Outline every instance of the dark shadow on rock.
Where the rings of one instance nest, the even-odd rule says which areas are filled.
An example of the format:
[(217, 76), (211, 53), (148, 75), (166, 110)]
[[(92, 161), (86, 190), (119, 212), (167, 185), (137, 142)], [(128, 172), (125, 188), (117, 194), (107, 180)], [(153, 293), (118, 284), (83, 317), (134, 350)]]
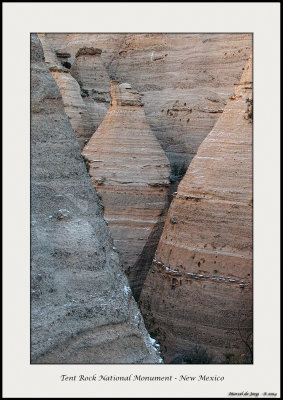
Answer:
[(142, 252), (133, 267), (131, 273), (129, 277), (130, 284), (136, 302), (138, 302), (140, 297), (141, 291), (148, 273), (150, 269), (154, 255), (158, 245), (163, 229), (166, 217), (167, 211), (167, 207), (162, 213), (159, 218), (147, 240)]

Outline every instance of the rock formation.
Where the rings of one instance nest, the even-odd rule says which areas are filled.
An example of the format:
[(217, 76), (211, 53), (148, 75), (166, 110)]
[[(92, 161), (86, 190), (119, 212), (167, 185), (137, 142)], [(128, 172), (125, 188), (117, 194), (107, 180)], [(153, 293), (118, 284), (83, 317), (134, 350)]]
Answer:
[(31, 213), (31, 363), (155, 363), (159, 361), (159, 357), (144, 326), (143, 320), (133, 298), (125, 275), (120, 266), (117, 254), (113, 248), (113, 243), (102, 215), (102, 211), (98, 197), (93, 187), (80, 154), (80, 150), (69, 121), (66, 115), (59, 90), (51, 74), (46, 67), (41, 46), (36, 35), (31, 35)]
[(211, 356), (213, 362), (232, 362), (239, 363), (252, 362), (252, 242), (253, 238), (252, 223), (252, 63), (250, 58), (239, 84), (235, 84), (235, 94), (230, 100), (211, 132), (200, 146), (183, 179), (171, 204), (151, 271), (148, 275), (141, 294), (140, 304), (148, 329), (160, 341), (166, 362), (173, 362), (177, 355), (181, 359), (192, 353), (199, 346)]
[(82, 149), (86, 143), (91, 137), (95, 130), (95, 126), (92, 121), (88, 111), (82, 99), (79, 85), (75, 79), (71, 75), (69, 71), (65, 69), (52, 69), (51, 71), (54, 78), (60, 90), (62, 97), (64, 105), (65, 111), (69, 118), (74, 132), (79, 143)]
[(61, 93), (65, 111), (71, 122), (72, 128), (82, 149), (97, 127), (92, 121), (81, 96), (81, 90), (79, 85), (75, 79), (71, 75), (69, 69), (63, 66), (64, 62), (60, 62), (63, 53), (64, 59), (70, 55), (67, 53), (57, 52), (57, 58), (46, 39), (46, 35), (40, 34), (39, 36), (44, 49), (45, 61), (51, 72), (58, 86)]
[(105, 118), (84, 149), (82, 153), (87, 162), (92, 181), (101, 197), (104, 208), (104, 216), (108, 223), (124, 269), (128, 275), (129, 283), (137, 300), (160, 236), (168, 201), (169, 169), (169, 162), (148, 124), (142, 107), (141, 96), (129, 84), (112, 82), (111, 87), (112, 104)]
[(233, 94), (233, 83), (239, 81), (244, 67), (252, 48), (252, 34), (175, 34), (171, 33), (135, 34), (50, 34), (46, 36), (54, 48), (70, 53), (72, 63), (76, 53), (83, 46), (99, 47), (103, 50), (101, 58), (111, 79), (129, 83), (143, 95), (144, 107), (147, 120), (153, 132), (158, 139), (170, 161), (172, 172), (172, 179), (179, 179), (186, 170), (188, 165), (196, 153), (199, 146), (212, 129), (228, 101), (228, 97)]
[(97, 128), (104, 118), (110, 105), (110, 79), (102, 62), (101, 57), (102, 50), (94, 47), (82, 47), (77, 51), (75, 60), (70, 71), (72, 75), (80, 85), (82, 97), (91, 117), (93, 125)]

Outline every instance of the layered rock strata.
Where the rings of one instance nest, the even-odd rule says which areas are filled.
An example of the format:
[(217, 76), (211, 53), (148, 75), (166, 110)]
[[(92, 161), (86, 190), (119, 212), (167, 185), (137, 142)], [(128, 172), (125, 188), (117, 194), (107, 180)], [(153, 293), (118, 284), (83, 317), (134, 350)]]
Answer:
[(36, 35), (31, 35), (31, 237), (31, 363), (157, 363), (160, 359), (144, 326), (143, 320), (131, 293), (126, 277), (120, 266), (117, 253), (113, 249), (113, 243), (103, 217), (99, 199), (93, 187), (80, 154), (80, 149), (65, 112), (60, 92), (51, 74), (46, 67), (41, 46)]
[(168, 204), (169, 164), (165, 154), (151, 130), (146, 120), (142, 105), (141, 96), (129, 84), (112, 82), (111, 87), (112, 103), (107, 115), (89, 142), (85, 147), (82, 153), (88, 165), (89, 171), (93, 184), (102, 198), (104, 209), (104, 216), (108, 223), (124, 269), (128, 275), (129, 283), (137, 300), (160, 236), (164, 220), (164, 214)]
[(252, 306), (252, 248), (253, 244), (252, 223), (252, 62), (250, 58), (239, 84), (235, 84), (235, 94), (230, 100), (213, 129), (201, 145), (178, 188), (169, 210), (164, 229), (151, 270), (146, 279), (141, 296), (140, 304), (148, 329), (160, 341), (166, 362), (171, 362), (177, 356), (184, 359), (200, 346), (211, 358), (211, 362), (232, 362), (239, 363), (252, 362), (252, 327), (253, 321)]
[(92, 135), (97, 126), (93, 123), (86, 106), (82, 98), (80, 86), (70, 73), (69, 69), (63, 66), (64, 62), (59, 62), (63, 55), (65, 60), (70, 54), (57, 51), (57, 58), (47, 39), (45, 34), (38, 34), (43, 47), (46, 64), (50, 70), (60, 90), (66, 113), (70, 120), (72, 128), (82, 149)]
[(76, 53), (82, 46), (91, 46), (98, 47), (103, 50), (101, 58), (111, 79), (129, 83), (143, 94), (144, 108), (147, 120), (152, 130), (158, 139), (171, 163), (173, 180), (179, 180), (186, 170), (188, 165), (196, 153), (199, 146), (211, 130), (219, 117), (233, 92), (233, 83), (239, 81), (244, 67), (252, 48), (252, 34), (213, 34), (209, 33), (191, 34), (158, 33), (126, 34), (74, 34), (47, 34), (47, 38), (54, 48), (71, 53), (72, 63)]
[(80, 85), (83, 100), (89, 112), (92, 122), (96, 129), (103, 120), (110, 105), (110, 79), (101, 59), (102, 50), (94, 47), (81, 47), (76, 54), (74, 63), (73, 63), (70, 71), (72, 75)]

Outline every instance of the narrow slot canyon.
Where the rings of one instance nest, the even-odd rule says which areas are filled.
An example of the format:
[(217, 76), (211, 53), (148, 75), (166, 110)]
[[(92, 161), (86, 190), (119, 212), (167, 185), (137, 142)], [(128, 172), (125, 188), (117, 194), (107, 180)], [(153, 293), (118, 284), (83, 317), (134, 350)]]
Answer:
[[(244, 364), (253, 362), (253, 327), (252, 120), (253, 116), (252, 69), (252, 40), (250, 34), (61, 34), (50, 33), (32, 35), (32, 164), (32, 339), (32, 363), (139, 363), (194, 364), (227, 363)], [(41, 84), (40, 97), (36, 92)]]

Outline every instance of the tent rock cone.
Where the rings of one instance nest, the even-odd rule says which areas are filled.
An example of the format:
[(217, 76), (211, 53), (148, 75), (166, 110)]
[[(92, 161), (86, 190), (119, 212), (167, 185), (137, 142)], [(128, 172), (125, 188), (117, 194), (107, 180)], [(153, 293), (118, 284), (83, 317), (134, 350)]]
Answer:
[(252, 297), (252, 125), (252, 63), (251, 58), (247, 64), (240, 83), (235, 85), (235, 94), (230, 100), (210, 133), (200, 146), (181, 183), (169, 209), (163, 232), (151, 270), (144, 284), (140, 299), (140, 305), (147, 327), (153, 336), (160, 342), (165, 362), (174, 362), (175, 357), (185, 357), (197, 348), (202, 348), (214, 363), (252, 363), (252, 334), (253, 330)]
[(129, 84), (112, 81), (111, 86), (112, 103), (107, 115), (84, 149), (82, 153), (87, 163), (93, 184), (102, 198), (102, 203), (104, 207), (104, 216), (107, 221), (124, 269), (128, 276), (130, 286), (136, 299), (138, 298), (160, 236), (164, 221), (164, 214), (168, 205), (169, 161), (147, 123), (142, 104), (141, 97)]

